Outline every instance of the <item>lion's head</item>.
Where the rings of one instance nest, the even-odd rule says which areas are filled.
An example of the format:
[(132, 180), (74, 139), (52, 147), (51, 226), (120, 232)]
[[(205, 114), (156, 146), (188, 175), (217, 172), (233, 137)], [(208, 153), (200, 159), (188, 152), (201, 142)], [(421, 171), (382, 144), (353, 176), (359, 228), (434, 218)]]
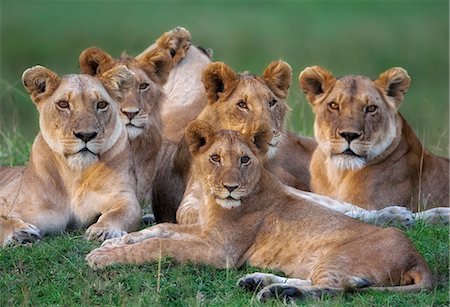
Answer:
[[(225, 208), (234, 208), (240, 206), (242, 198), (247, 196), (254, 192), (257, 183), (260, 177), (264, 161), (264, 157), (269, 147), (268, 143), (272, 137), (271, 127), (266, 123), (261, 124), (255, 129), (248, 130), (243, 134), (234, 130), (222, 130), (215, 132), (214, 127), (205, 121), (195, 120), (189, 124), (185, 131), (185, 138), (194, 159), (194, 166), (200, 178), (213, 194), (218, 204)], [(256, 127), (254, 123), (251, 127)]]
[(400, 135), (401, 125), (398, 119), (398, 109), (410, 84), (410, 78), (405, 70), (401, 68), (392, 68), (382, 73), (377, 80), (373, 81), (367, 77), (351, 75), (336, 79), (330, 72), (318, 66), (306, 68), (299, 76), (299, 83), (312, 107), (315, 114), (314, 133), (320, 149), (324, 152), (330, 162), (339, 169), (347, 169), (356, 170), (361, 168), (387, 150), (396, 141), (396, 136)]
[(292, 76), (292, 68), (285, 62), (279, 60), (271, 63), (264, 71), (261, 77), (248, 73), (236, 74), (227, 64), (216, 62), (207, 65), (203, 72), (202, 79), (205, 86), (208, 98), (208, 103), (198, 118), (207, 121), (212, 124), (218, 129), (224, 129), (235, 130), (244, 132), (251, 128), (255, 122), (266, 122), (272, 127), (273, 137), (269, 142), (269, 156), (273, 156), (284, 131), (284, 124), (286, 113), (288, 109), (285, 99), (288, 94)]
[(119, 119), (117, 101), (131, 84), (133, 79), (133, 74), (124, 66), (119, 66), (103, 74), (97, 78), (86, 75), (67, 75), (60, 77), (52, 71), (42, 66), (36, 66), (25, 70), (22, 76), (23, 85), (29, 93), (39, 112), (39, 122), (42, 136), (51, 149), (66, 159), (70, 168), (80, 170), (98, 161), (102, 155), (113, 147), (124, 132), (123, 125)]
[(124, 65), (134, 73), (135, 81), (122, 101), (120, 107), (120, 113), (122, 120), (126, 126), (128, 134), (130, 140), (135, 139), (150, 127), (159, 129), (161, 127), (159, 114), (161, 105), (164, 95), (162, 87), (167, 80), (172, 66), (172, 59), (169, 51), (161, 48), (155, 48), (147, 51), (135, 58), (123, 54), (119, 59), (113, 59), (109, 54), (98, 48), (93, 47), (87, 49), (82, 52), (79, 59), (81, 72), (91, 75), (96, 75), (101, 74), (117, 66)]

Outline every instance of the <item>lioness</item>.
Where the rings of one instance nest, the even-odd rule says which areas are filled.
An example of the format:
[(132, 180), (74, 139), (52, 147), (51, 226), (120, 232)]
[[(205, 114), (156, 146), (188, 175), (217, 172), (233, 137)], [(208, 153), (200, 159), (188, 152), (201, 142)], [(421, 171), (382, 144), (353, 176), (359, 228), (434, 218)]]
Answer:
[(90, 226), (85, 233), (88, 240), (102, 240), (123, 235), (128, 231), (135, 230), (139, 224), (140, 210), (132, 185), (128, 168), (129, 158), (125, 129), (119, 118), (117, 102), (130, 85), (134, 75), (125, 66), (119, 66), (101, 75), (99, 79), (86, 75), (66, 75), (61, 77), (45, 67), (36, 66), (26, 70), (22, 77), (23, 84), (29, 93), (39, 112), (40, 131), (33, 144), (29, 161), (26, 167), (0, 168), (0, 242), (3, 246), (12, 242), (30, 242), (48, 233), (58, 233), (68, 229)]
[[(380, 74), (379, 78), (373, 81), (363, 76), (347, 76), (336, 79), (329, 71), (317, 66), (306, 68), (299, 76), (299, 83), (315, 113), (314, 134), (319, 145), (313, 155), (311, 163), (311, 187), (314, 192), (349, 202), (367, 209), (380, 209), (393, 204), (404, 206), (415, 212), (441, 206), (449, 206), (449, 159), (435, 156), (428, 152), (398, 110), (410, 85), (410, 77), (403, 68), (392, 68)], [(417, 217), (433, 221), (444, 217), (448, 222), (449, 208), (441, 208), (422, 213)]]
[[(286, 134), (284, 128), (284, 121), (287, 108), (285, 101), (291, 81), (292, 71), (290, 66), (284, 61), (274, 61), (266, 67), (261, 77), (249, 73), (237, 74), (227, 64), (216, 62), (207, 65), (202, 74), (202, 79), (208, 99), (208, 103), (197, 118), (210, 122), (217, 129), (229, 129), (241, 131), (248, 130), (255, 121), (263, 121), (269, 123), (273, 130), (273, 137), (270, 142), (271, 168), (285, 183), (298, 188), (307, 189), (309, 177), (308, 172), (309, 160), (314, 147), (314, 142), (307, 138), (302, 138)], [(179, 143), (174, 143), (165, 151), (162, 161), (167, 161), (162, 163), (155, 180), (153, 207), (155, 215), (157, 221), (175, 221), (175, 214), (183, 198), (182, 207), (178, 212), (177, 221), (183, 223), (191, 222), (196, 219), (195, 211), (199, 202), (197, 196), (201, 195), (194, 180), (190, 182), (190, 154), (184, 139)], [(295, 162), (303, 167), (302, 178), (297, 178), (278, 165), (276, 149), (281, 142), (293, 140), (297, 141), (304, 139), (305, 146), (298, 146), (296, 151), (301, 158)], [(194, 208), (190, 214), (186, 212)]]
[[(408, 238), (395, 228), (381, 228), (346, 217), (305, 199), (293, 196), (279, 180), (264, 167), (267, 163), (266, 155), (272, 135), (269, 126), (263, 125), (242, 135), (235, 131), (214, 132), (214, 127), (203, 121), (194, 121), (186, 128), (186, 141), (193, 156), (193, 174), (200, 181), (205, 195), (199, 211), (199, 224), (181, 225), (163, 223), (136, 233), (104, 242), (103, 246), (92, 251), (85, 257), (92, 268), (99, 268), (116, 263), (130, 263), (139, 264), (150, 261), (157, 261), (162, 256), (170, 256), (179, 262), (191, 262), (207, 264), (220, 268), (237, 268), (244, 264), (279, 270), (290, 276), (301, 279), (294, 284), (276, 283), (261, 290), (258, 295), (261, 300), (276, 295), (288, 297), (321, 296), (325, 293), (341, 292), (348, 288), (359, 288), (373, 286), (395, 291), (417, 291), (432, 287), (431, 274), (426, 263)], [(240, 285), (252, 288), (257, 287), (253, 275), (239, 281)], [(149, 239), (133, 244), (135, 236), (140, 237), (144, 231)]]

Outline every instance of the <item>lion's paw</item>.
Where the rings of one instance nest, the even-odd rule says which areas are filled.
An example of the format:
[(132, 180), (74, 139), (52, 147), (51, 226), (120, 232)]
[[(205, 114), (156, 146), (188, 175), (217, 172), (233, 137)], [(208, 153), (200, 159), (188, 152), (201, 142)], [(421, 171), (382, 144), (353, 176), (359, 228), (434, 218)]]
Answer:
[(107, 246), (103, 247), (97, 248), (91, 251), (85, 258), (91, 268), (96, 269), (104, 268), (106, 266), (111, 265), (116, 262), (115, 261), (115, 256), (117, 255), (117, 251), (116, 251), (114, 246)]
[(252, 273), (244, 276), (240, 278), (237, 282), (237, 286), (241, 287), (249, 291), (253, 291), (261, 289), (275, 282), (271, 276), (275, 276), (271, 274), (259, 273)]
[(2, 245), (5, 246), (11, 244), (21, 244), (30, 243), (40, 239), (44, 236), (42, 235), (40, 230), (35, 225), (28, 223), (16, 218), (8, 218), (8, 222), (10, 227), (5, 227), (7, 231), (4, 236), (3, 243)]
[(108, 227), (102, 226), (104, 225), (95, 224), (91, 225), (86, 231), (85, 236), (87, 240), (93, 241), (97, 241), (102, 242), (108, 239), (120, 237), (125, 235), (128, 233), (125, 231), (120, 229), (116, 229)]
[(182, 27), (176, 27), (170, 31), (163, 34), (157, 41), (158, 46), (169, 51), (173, 59), (173, 64), (175, 65), (185, 57), (186, 53), (189, 48), (191, 44), (191, 35), (189, 31)]
[(377, 211), (376, 224), (379, 225), (401, 225), (404, 227), (411, 227), (414, 223), (413, 213), (405, 207), (399, 206), (390, 206)]
[(132, 233), (128, 234), (118, 237), (108, 239), (103, 242), (101, 246), (113, 246), (124, 245), (133, 244), (142, 241), (144, 238), (139, 234), (141, 233), (137, 232), (136, 233)]
[(302, 292), (296, 287), (289, 285), (281, 283), (275, 283), (277, 284), (272, 284), (264, 288), (258, 292), (257, 297), (258, 300), (264, 302), (270, 299), (280, 299), (286, 302), (294, 301), (294, 300), (302, 298), (303, 296)]

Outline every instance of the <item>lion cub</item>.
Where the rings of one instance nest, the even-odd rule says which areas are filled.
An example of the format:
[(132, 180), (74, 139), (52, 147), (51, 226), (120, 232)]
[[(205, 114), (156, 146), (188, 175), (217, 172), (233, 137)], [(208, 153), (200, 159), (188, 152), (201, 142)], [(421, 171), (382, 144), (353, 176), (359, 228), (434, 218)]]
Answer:
[(125, 129), (119, 118), (117, 101), (129, 87), (134, 74), (122, 65), (101, 75), (98, 79), (87, 75), (66, 75), (61, 77), (45, 67), (37, 66), (26, 70), (22, 77), (23, 84), (29, 93), (39, 112), (40, 132), (35, 139), (28, 164), (24, 167), (0, 168), (0, 245), (5, 245), (12, 242), (30, 242), (48, 233), (59, 233), (71, 228), (89, 227), (86, 232), (86, 239), (102, 241), (106, 239), (123, 235), (128, 231), (135, 230), (139, 224), (140, 208), (134, 193), (134, 187), (130, 185), (129, 160)]
[(406, 207), (414, 212), (421, 211), (416, 217), (433, 223), (442, 219), (448, 223), (450, 208), (435, 208), (449, 205), (449, 159), (432, 155), (425, 149), (412, 129), (398, 111), (410, 84), (410, 77), (403, 68), (392, 68), (382, 73), (377, 80), (373, 81), (363, 76), (347, 76), (337, 79), (329, 71), (317, 66), (306, 68), (299, 76), (300, 87), (305, 93), (315, 114), (314, 133), (319, 145), (313, 155), (311, 163), (311, 185), (313, 192), (346, 201), (366, 209), (378, 210), (394, 204)]
[[(408, 238), (395, 228), (381, 228), (358, 221), (326, 209), (320, 205), (289, 193), (284, 185), (264, 167), (267, 161), (266, 152), (272, 135), (270, 127), (266, 125), (242, 135), (235, 131), (214, 132), (214, 127), (203, 121), (194, 121), (185, 129), (186, 140), (193, 157), (194, 176), (200, 180), (205, 195), (199, 211), (199, 224), (181, 225), (163, 223), (139, 232), (105, 242), (103, 247), (98, 248), (89, 253), (86, 258), (91, 267), (99, 268), (116, 263), (132, 263), (139, 264), (150, 261), (157, 261), (163, 255), (171, 256), (177, 261), (209, 264), (221, 268), (237, 268), (244, 264), (278, 270), (290, 276), (303, 279), (295, 284), (274, 284), (262, 290), (260, 298), (264, 299), (277, 293), (282, 287), (284, 296), (320, 296), (324, 293), (340, 292), (345, 289), (373, 286), (396, 291), (414, 291), (431, 288), (431, 274), (425, 262)], [(255, 287), (253, 276), (240, 280), (242, 286)], [(143, 233), (149, 238), (134, 243)]]

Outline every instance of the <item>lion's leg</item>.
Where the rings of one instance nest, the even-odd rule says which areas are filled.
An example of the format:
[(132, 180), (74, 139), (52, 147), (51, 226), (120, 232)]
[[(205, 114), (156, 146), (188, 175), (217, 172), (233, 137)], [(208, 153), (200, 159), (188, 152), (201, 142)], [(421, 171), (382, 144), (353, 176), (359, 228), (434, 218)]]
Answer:
[(198, 238), (191, 240), (180, 240), (161, 238), (150, 238), (135, 244), (127, 245), (109, 245), (95, 249), (86, 256), (87, 263), (93, 268), (100, 268), (117, 263), (125, 263), (140, 264), (148, 262), (156, 262), (162, 257), (169, 256), (178, 262), (183, 263), (188, 261), (192, 262), (212, 265), (220, 268), (230, 266), (235, 262), (232, 261), (228, 262), (226, 258), (220, 253), (220, 247), (207, 245), (205, 242)]
[(194, 224), (198, 222), (198, 210), (200, 205), (202, 201), (203, 195), (201, 185), (195, 181), (191, 178), (188, 182), (186, 188), (183, 198), (178, 209), (177, 208), (176, 217), (178, 224)]
[(109, 239), (103, 242), (102, 246), (113, 245), (123, 245), (132, 244), (143, 241), (150, 238), (164, 238), (190, 240), (194, 239), (194, 234), (200, 232), (199, 225), (183, 225), (182, 229), (183, 233), (180, 232), (180, 225), (173, 224), (169, 223), (162, 223), (151, 227), (119, 237)]
[(113, 198), (112, 199), (115, 203), (112, 207), (109, 205), (102, 206), (111, 209), (102, 213), (97, 222), (90, 226), (86, 231), (85, 237), (89, 240), (103, 241), (110, 238), (119, 237), (125, 235), (129, 231), (137, 229), (140, 221), (141, 210), (138, 202), (135, 196), (130, 194), (129, 197)]
[(441, 223), (447, 225), (449, 224), (450, 220), (450, 208), (448, 207), (440, 207), (436, 208), (430, 209), (420, 212), (414, 213), (413, 216), (415, 220), (421, 220), (427, 223), (428, 224), (437, 224)]
[(27, 223), (20, 219), (12, 217), (4, 216), (0, 216), (0, 243), (3, 247), (14, 242), (21, 244), (35, 241), (42, 238), (42, 234), (40, 230), (33, 224)]
[(310, 286), (312, 285), (310, 280), (297, 279), (293, 278), (282, 277), (277, 275), (266, 273), (261, 273), (257, 272), (255, 273), (247, 274), (238, 280), (237, 285), (247, 290), (252, 291), (259, 290), (272, 284), (283, 284), (297, 286)]

